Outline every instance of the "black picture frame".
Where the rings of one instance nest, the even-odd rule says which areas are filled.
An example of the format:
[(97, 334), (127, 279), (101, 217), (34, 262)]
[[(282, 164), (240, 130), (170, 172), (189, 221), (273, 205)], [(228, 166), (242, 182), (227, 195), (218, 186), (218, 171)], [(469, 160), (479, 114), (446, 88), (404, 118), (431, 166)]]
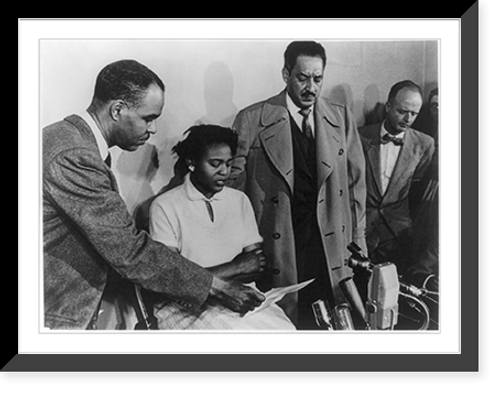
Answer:
[[(460, 126), (461, 161), (460, 170), (460, 275), (461, 279), (460, 320), (460, 353), (426, 354), (409, 353), (405, 354), (388, 353), (318, 354), (252, 354), (216, 353), (134, 354), (62, 354), (20, 353), (13, 338), (18, 336), (19, 331), (14, 324), (10, 325), (10, 337), (4, 333), (4, 338), (10, 338), (12, 346), (2, 345), (2, 372), (40, 372), (93, 371), (107, 372), (118, 371), (168, 371), (172, 372), (213, 371), (227, 372), (240, 371), (292, 372), (395, 371), (436, 371), (475, 372), (479, 371), (479, 206), (479, 18), (479, 1), (475, 3), (460, 16)], [(16, 318), (7, 318), (6, 322), (10, 324)]]

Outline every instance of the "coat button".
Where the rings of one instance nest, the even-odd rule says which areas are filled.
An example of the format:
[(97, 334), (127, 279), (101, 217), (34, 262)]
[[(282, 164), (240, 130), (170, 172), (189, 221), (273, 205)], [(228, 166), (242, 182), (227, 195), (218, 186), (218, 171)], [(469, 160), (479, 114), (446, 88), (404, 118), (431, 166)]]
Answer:
[(273, 239), (277, 239), (276, 240), (280, 238), (281, 237), (280, 233), (275, 233), (272, 235)]
[(343, 194), (343, 190), (339, 190), (341, 191), (339, 193), (341, 197)]
[(272, 200), (273, 203), (277, 204), (279, 202), (279, 198), (277, 197), (273, 197)]
[(339, 151), (339, 155), (342, 155), (344, 153), (344, 149), (341, 148)]
[(345, 232), (345, 227), (343, 224), (342, 228), (342, 232)]

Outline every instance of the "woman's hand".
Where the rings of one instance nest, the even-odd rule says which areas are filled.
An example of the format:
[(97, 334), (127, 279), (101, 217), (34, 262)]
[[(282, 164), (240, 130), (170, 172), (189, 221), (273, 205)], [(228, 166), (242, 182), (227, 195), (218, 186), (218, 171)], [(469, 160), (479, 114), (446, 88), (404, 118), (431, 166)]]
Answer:
[(256, 249), (251, 251), (241, 253), (233, 259), (232, 263), (235, 269), (235, 273), (232, 277), (232, 279), (245, 283), (255, 281), (264, 271), (266, 267), (266, 262), (264, 254), (262, 249)]
[(235, 257), (232, 261), (216, 266), (208, 268), (213, 274), (220, 278), (234, 280), (245, 283), (255, 281), (266, 268), (266, 262), (263, 250), (259, 248), (255, 248), (250, 251), (244, 251)]

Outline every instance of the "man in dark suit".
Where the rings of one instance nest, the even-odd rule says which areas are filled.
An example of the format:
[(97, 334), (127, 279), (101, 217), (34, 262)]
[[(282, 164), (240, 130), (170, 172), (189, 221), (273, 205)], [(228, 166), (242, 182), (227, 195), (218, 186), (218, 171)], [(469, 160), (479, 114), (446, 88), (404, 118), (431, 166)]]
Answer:
[(422, 179), (428, 168), (434, 152), (434, 142), (431, 137), (413, 129), (411, 127), (422, 106), (422, 93), (420, 87), (411, 81), (403, 81), (397, 83), (391, 88), (386, 105), (386, 118), (382, 123), (359, 128), (366, 160), (367, 198), (366, 207), (367, 239), (368, 253), (373, 263), (392, 262), (396, 264), (399, 274), (403, 274), (412, 263), (412, 223), (409, 200), (410, 189)]
[(352, 273), (346, 262), (349, 256), (347, 245), (353, 240), (365, 249), (365, 164), (360, 140), (354, 120), (348, 108), (320, 96), (326, 63), (325, 49), (318, 43), (297, 41), (290, 44), (285, 51), (282, 75), (286, 88), (279, 94), (240, 110), (233, 125), (239, 136), (239, 145), (233, 165), (232, 176), (235, 180), (234, 186), (248, 193), (255, 211), (260, 232), (264, 239), (264, 250), (269, 264), (279, 269), (280, 273), (267, 282), (259, 282), (263, 286), (284, 286), (315, 278), (313, 283), (299, 292), (287, 296), (280, 305), (301, 330), (317, 329), (311, 307), (312, 303), (319, 299), (328, 301), (331, 307), (344, 300), (339, 285), (340, 281), (350, 278)]
[(123, 60), (109, 64), (98, 75), (91, 105), (83, 115), (72, 115), (43, 129), (43, 184), (44, 302), (45, 326), (52, 329), (94, 329), (98, 327), (103, 295), (112, 283), (121, 279), (181, 303), (186, 307), (196, 309), (211, 295), (232, 310), (244, 313), (260, 304), (264, 298), (255, 291), (239, 284), (222, 280), (151, 239), (144, 231), (137, 230), (123, 200), (119, 194), (116, 180), (106, 161), (109, 148), (115, 146), (132, 152), (145, 143), (149, 136), (156, 131), (155, 121), (161, 114), (164, 102), (164, 85), (157, 75), (143, 65), (133, 60)]

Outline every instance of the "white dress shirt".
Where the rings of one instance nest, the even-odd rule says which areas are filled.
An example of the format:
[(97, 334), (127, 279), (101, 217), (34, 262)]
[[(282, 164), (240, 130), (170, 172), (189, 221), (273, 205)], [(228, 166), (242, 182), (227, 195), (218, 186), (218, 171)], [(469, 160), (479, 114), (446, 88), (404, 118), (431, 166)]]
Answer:
[(96, 139), (101, 158), (105, 160), (109, 153), (107, 144), (103, 136), (101, 131), (98, 127), (96, 123), (89, 113), (86, 111), (80, 115), (90, 127)]
[[(393, 143), (389, 142), (389, 143), (380, 145), (380, 157), (381, 179), (382, 189), (383, 193), (385, 193), (393, 172), (394, 168), (396, 164), (399, 153), (401, 149), (401, 146), (397, 146)], [(381, 127), (381, 132), (380, 134), (381, 138), (388, 132), (385, 127), (385, 121)], [(396, 135), (395, 136), (399, 138), (404, 138), (404, 132), (403, 132)]]
[[(301, 130), (302, 132), (302, 126), (303, 116), (298, 112), (302, 109), (298, 107), (297, 107), (287, 93), (286, 95), (286, 99), (287, 107), (292, 117)], [(315, 134), (314, 114), (314, 106), (311, 106), (311, 111), (308, 117), (310, 125), (311, 125), (313, 137)]]

